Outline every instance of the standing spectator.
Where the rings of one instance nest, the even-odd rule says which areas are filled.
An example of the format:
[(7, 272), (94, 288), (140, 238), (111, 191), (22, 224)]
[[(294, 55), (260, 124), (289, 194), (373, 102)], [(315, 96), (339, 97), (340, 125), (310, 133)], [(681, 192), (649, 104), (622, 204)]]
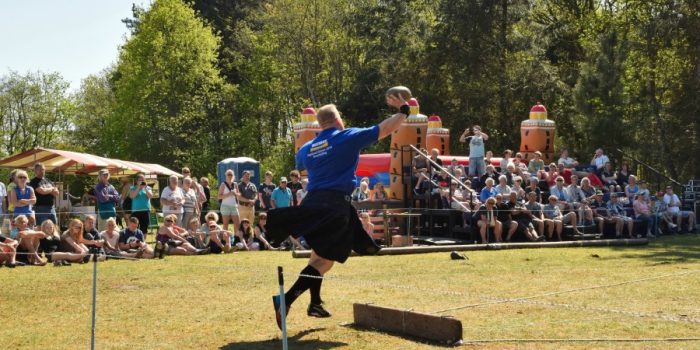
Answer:
[(116, 208), (120, 201), (120, 196), (116, 189), (109, 183), (110, 175), (108, 169), (103, 169), (99, 171), (99, 182), (95, 187), (95, 195), (99, 214), (98, 227), (102, 228), (106, 227), (106, 220), (111, 217), (116, 219), (117, 215)]
[(36, 202), (34, 208), (36, 216), (36, 222), (41, 225), (46, 220), (51, 220), (54, 224), (58, 223), (55, 208), (55, 198), (59, 196), (59, 191), (51, 181), (45, 177), (45, 168), (44, 164), (39, 162), (34, 165), (34, 169), (35, 177), (31, 180), (29, 185), (35, 190)]
[[(143, 233), (139, 228), (139, 222), (137, 217), (130, 217), (127, 224), (127, 227), (120, 231), (118, 245), (123, 254), (125, 253), (130, 254), (134, 254), (134, 258), (145, 258), (150, 259), (155, 257), (154, 251), (145, 242), (145, 237)], [(177, 182), (177, 177), (174, 178)]]
[(273, 192), (271, 197), (271, 201), (272, 209), (283, 208), (288, 207), (293, 205), (292, 197), (293, 197), (291, 189), (286, 186), (288, 182), (286, 177), (281, 177), (279, 186)]
[(218, 198), (221, 202), (220, 207), (220, 212), (222, 216), (223, 228), (224, 231), (228, 231), (229, 222), (232, 222), (234, 226), (234, 231), (239, 226), (240, 222), (238, 199), (240, 195), (238, 188), (235, 182), (235, 176), (233, 170), (229, 169), (225, 172), (225, 179), (219, 187), (218, 194)]
[(168, 186), (164, 188), (161, 194), (160, 199), (162, 210), (164, 216), (171, 215), (175, 215), (176, 219), (176, 224), (180, 225), (182, 221), (184, 210), (183, 208), (186, 200), (185, 198), (185, 194), (182, 189), (178, 185), (178, 177), (175, 175), (171, 175), (168, 182)]
[(303, 189), (298, 190), (296, 194), (297, 199), (297, 203), (301, 204), (303, 200), (306, 196), (308, 193), (307, 186), (308, 188), (308, 180), (309, 179), (305, 178), (301, 180), (302, 188)]
[(638, 220), (647, 221), (647, 238), (653, 238), (656, 236), (651, 231), (657, 231), (657, 216), (652, 214), (646, 199), (643, 195), (639, 193), (635, 195), (633, 205), (635, 216)]
[(139, 219), (139, 228), (142, 232), (146, 233), (150, 224), (150, 215), (151, 205), (150, 201), (154, 196), (153, 192), (151, 187), (147, 185), (144, 174), (138, 174), (134, 185), (129, 188), (128, 195), (131, 199), (131, 208), (132, 214), (130, 215)]
[(35, 218), (32, 206), (36, 203), (36, 197), (33, 188), (27, 185), (28, 177), (27, 173), (23, 170), (18, 170), (15, 175), (15, 185), (9, 196), (10, 202), (14, 208), (14, 217), (16, 218), (21, 215), (28, 219), (28, 225), (32, 228), (35, 224)]
[(192, 177), (185, 177), (182, 182), (182, 192), (184, 196), (183, 209), (183, 215), (180, 221), (183, 227), (188, 227), (190, 220), (198, 218), (199, 214), (199, 208), (197, 194), (196, 190), (192, 186)]
[(600, 148), (596, 149), (595, 153), (590, 163), (591, 166), (594, 172), (598, 175), (600, 175), (604, 166), (605, 166), (605, 163), (609, 162), (609, 158), (605, 155), (604, 156), (603, 149)]
[(545, 167), (545, 162), (541, 159), (542, 155), (543, 154), (539, 151), (535, 151), (537, 152), (534, 152), (534, 158), (529, 161), (528, 168), (529, 173), (533, 175), (537, 175), (539, 171), (543, 171)]
[(0, 181), (0, 225), (2, 225), (3, 220), (5, 216), (8, 212), (8, 206), (7, 202), (8, 196), (7, 189), (4, 183)]
[(211, 191), (209, 185), (209, 179), (206, 177), (201, 177), (200, 181), (200, 185), (203, 193), (204, 194), (204, 198), (201, 204), (200, 221), (205, 222), (205, 215), (209, 212), (211, 203), (210, 204), (211, 198)]
[(479, 177), (485, 173), (485, 165), (484, 161), (485, 151), (485, 141), (488, 140), (488, 135), (482, 132), (480, 126), (476, 125), (473, 128), (473, 136), (467, 136), (470, 132), (469, 128), (465, 129), (459, 140), (462, 143), (466, 143), (468, 139), (469, 147), (469, 177)]
[(258, 192), (258, 197), (261, 209), (266, 211), (271, 208), (271, 199), (272, 193), (277, 186), (273, 183), (273, 173), (270, 171), (266, 171), (263, 181), (258, 188), (259, 194)]
[(121, 209), (121, 213), (125, 221), (128, 221), (128, 219), (132, 213), (132, 200), (129, 194), (131, 188), (133, 184), (130, 178), (125, 176), (119, 179), (121, 187), (120, 193), (121, 201), (120, 205)]
[(183, 167), (181, 170), (181, 172), (183, 176), (183, 181), (185, 177), (186, 178), (191, 177), (191, 169), (190, 171), (189, 167)]
[(302, 187), (300, 180), (300, 175), (299, 171), (295, 170), (292, 170), (289, 174), (291, 181), (288, 185), (288, 188), (291, 189), (293, 206), (298, 206), (300, 203), (297, 202), (297, 198), (296, 193), (299, 189), (300, 191)]
[(251, 222), (254, 222), (255, 216), (255, 203), (258, 195), (258, 191), (256, 185), (249, 181), (251, 175), (249, 171), (244, 171), (242, 174), (241, 180), (238, 186), (239, 191), (240, 195), (239, 200), (240, 204), (239, 211), (239, 215), (241, 219), (247, 219)]
[(670, 215), (677, 220), (676, 224), (679, 231), (683, 228), (682, 227), (683, 218), (688, 218), (688, 222), (689, 232), (696, 232), (695, 223), (695, 213), (691, 211), (685, 211), (680, 209), (681, 203), (678, 196), (674, 194), (671, 186), (666, 186), (666, 193), (663, 198), (663, 202), (667, 205), (667, 210)]

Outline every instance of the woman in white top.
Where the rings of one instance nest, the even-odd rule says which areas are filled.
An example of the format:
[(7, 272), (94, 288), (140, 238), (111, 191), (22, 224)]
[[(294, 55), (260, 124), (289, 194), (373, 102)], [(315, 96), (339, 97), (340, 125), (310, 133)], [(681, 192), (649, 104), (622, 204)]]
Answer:
[(308, 184), (308, 178), (305, 178), (301, 180), (302, 188), (296, 192), (297, 202), (298, 204), (302, 204), (301, 203), (307, 194), (308, 192), (307, 188)]
[(182, 226), (188, 226), (191, 220), (199, 217), (198, 204), (198, 198), (197, 191), (193, 188), (192, 183), (192, 178), (187, 177), (183, 179), (182, 192), (183, 190), (184, 198), (183, 209)]
[(229, 223), (233, 222), (234, 232), (240, 225), (240, 221), (238, 207), (238, 198), (240, 195), (237, 184), (235, 182), (235, 177), (232, 169), (228, 169), (225, 174), (225, 179), (220, 186), (218, 192), (218, 198), (221, 202), (220, 207), (220, 211), (222, 216), (223, 228), (224, 231), (229, 231)]
[(175, 215), (176, 219), (175, 225), (181, 225), (183, 216), (183, 206), (185, 202), (185, 196), (183, 191), (178, 185), (178, 177), (172, 174), (169, 179), (169, 184), (162, 192), (160, 198), (163, 214), (164, 216)]
[(495, 188), (496, 193), (501, 194), (504, 196), (510, 195), (511, 189), (507, 184), (507, 177), (506, 175), (502, 175), (498, 177), (499, 183)]

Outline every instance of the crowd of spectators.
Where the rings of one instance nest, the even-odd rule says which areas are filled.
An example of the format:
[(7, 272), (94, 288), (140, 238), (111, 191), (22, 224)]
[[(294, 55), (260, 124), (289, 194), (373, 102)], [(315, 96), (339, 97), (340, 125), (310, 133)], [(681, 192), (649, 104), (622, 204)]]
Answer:
[[(68, 220), (62, 233), (59, 227), (55, 204), (59, 191), (53, 182), (45, 176), (45, 166), (38, 162), (34, 168), (34, 178), (30, 180), (27, 172), (23, 170), (12, 171), (8, 188), (0, 182), (0, 218), (9, 218), (10, 226), (5, 234), (0, 234), (0, 266), (39, 265), (51, 264), (61, 266), (88, 262), (93, 255), (100, 261), (112, 258), (128, 258), (137, 259), (162, 258), (166, 255), (191, 255), (231, 253), (237, 251), (288, 249), (303, 249), (307, 247), (303, 238), (295, 239), (291, 237), (281, 242), (268, 241), (265, 227), (268, 210), (301, 204), (307, 192), (308, 180), (295, 171), (289, 173), (290, 181), (281, 176), (278, 185), (273, 182), (273, 174), (269, 171), (265, 173), (263, 182), (257, 186), (251, 182), (251, 172), (245, 171), (237, 182), (233, 170), (228, 170), (215, 198), (212, 198), (208, 177), (194, 178), (187, 167), (182, 169), (183, 177), (170, 176), (158, 197), (142, 173), (132, 178), (122, 177), (116, 188), (107, 169), (98, 172), (98, 181), (86, 196), (95, 202), (96, 214)], [(162, 223), (150, 223), (156, 211), (152, 206), (157, 199), (163, 218)], [(149, 228), (155, 228), (154, 243), (148, 244), (146, 239)], [(212, 199), (219, 202), (219, 211), (210, 211)]]

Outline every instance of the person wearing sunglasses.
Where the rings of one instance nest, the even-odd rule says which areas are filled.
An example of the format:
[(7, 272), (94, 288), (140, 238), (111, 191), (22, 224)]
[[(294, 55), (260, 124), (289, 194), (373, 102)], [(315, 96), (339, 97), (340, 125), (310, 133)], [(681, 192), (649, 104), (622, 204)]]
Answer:
[(176, 225), (177, 217), (175, 214), (170, 214), (165, 217), (163, 225), (158, 229), (156, 237), (156, 247), (155, 251), (159, 258), (162, 259), (165, 252), (169, 255), (186, 255), (205, 254), (209, 252), (209, 249), (198, 249), (191, 244), (183, 237), (187, 232), (185, 229)]
[(26, 217), (29, 220), (27, 224), (33, 228), (35, 221), (35, 214), (32, 206), (36, 203), (36, 196), (33, 188), (28, 185), (28, 175), (26, 171), (22, 170), (18, 170), (15, 175), (15, 181), (16, 185), (10, 193), (9, 198), (10, 203), (14, 206), (14, 219), (21, 215)]

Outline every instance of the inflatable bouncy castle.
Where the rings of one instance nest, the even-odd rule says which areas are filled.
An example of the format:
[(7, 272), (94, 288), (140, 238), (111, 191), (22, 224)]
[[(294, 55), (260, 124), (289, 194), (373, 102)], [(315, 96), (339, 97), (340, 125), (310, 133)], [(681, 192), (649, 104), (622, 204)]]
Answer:
[(521, 126), (521, 141), (520, 152), (526, 160), (531, 159), (536, 151), (540, 151), (543, 155), (543, 159), (546, 164), (556, 161), (554, 150), (555, 122), (551, 120), (547, 119), (547, 109), (539, 102), (532, 107), (529, 115), (529, 119), (522, 121)]
[(402, 174), (408, 174), (412, 163), (412, 153), (410, 149), (405, 149), (404, 146), (413, 145), (419, 149), (426, 147), (428, 122), (427, 116), (420, 114), (418, 101), (412, 97), (408, 102), (410, 109), (410, 114), (401, 125), (391, 136), (390, 152), (391, 156), (390, 167), (390, 185), (389, 198), (394, 199), (404, 199), (404, 180), (406, 180)]
[(430, 151), (433, 149), (438, 149), (441, 155), (449, 155), (450, 153), (449, 144), (450, 140), (449, 129), (443, 128), (442, 125), (442, 121), (440, 117), (434, 114), (428, 118), (427, 136), (427, 150)]
[(316, 118), (316, 112), (314, 108), (308, 107), (301, 112), (300, 121), (293, 125), (295, 141), (295, 153), (297, 153), (302, 146), (307, 142), (315, 138), (320, 133), (321, 129)]

